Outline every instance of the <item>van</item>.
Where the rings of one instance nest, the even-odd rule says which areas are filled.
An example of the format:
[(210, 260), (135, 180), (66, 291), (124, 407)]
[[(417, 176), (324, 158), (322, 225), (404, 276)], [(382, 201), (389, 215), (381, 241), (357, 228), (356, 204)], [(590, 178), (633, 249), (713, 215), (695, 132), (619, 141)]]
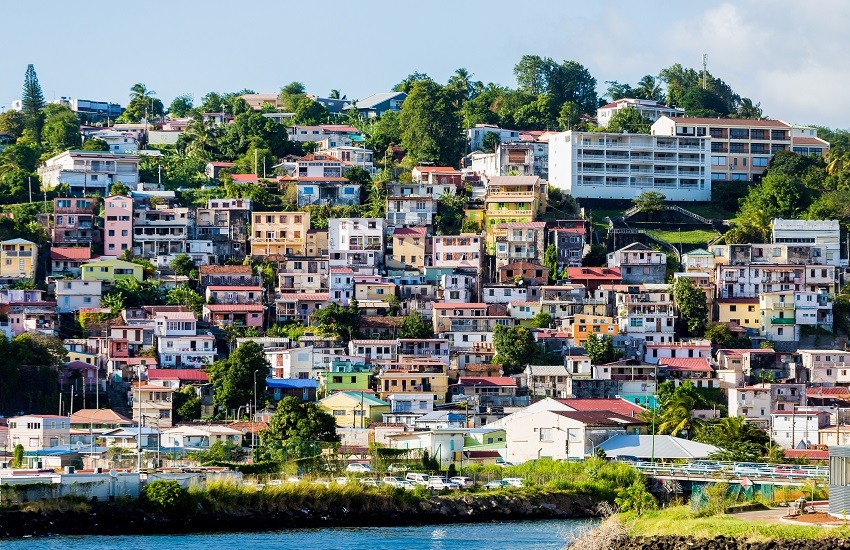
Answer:
[(405, 479), (410, 482), (417, 485), (427, 486), (430, 476), (426, 474), (420, 473), (407, 473)]

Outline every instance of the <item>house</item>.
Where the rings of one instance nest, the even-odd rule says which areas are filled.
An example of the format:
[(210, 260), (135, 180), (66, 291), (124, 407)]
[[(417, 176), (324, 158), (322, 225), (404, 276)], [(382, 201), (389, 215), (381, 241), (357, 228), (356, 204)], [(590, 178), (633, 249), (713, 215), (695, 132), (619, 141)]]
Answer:
[(107, 128), (94, 132), (90, 135), (89, 139), (96, 139), (104, 141), (107, 145), (109, 151), (113, 153), (130, 154), (136, 154), (139, 148), (134, 134), (122, 132)]
[(596, 113), (597, 125), (602, 128), (606, 128), (614, 114), (623, 109), (631, 108), (636, 110), (642, 117), (654, 122), (663, 116), (671, 117), (684, 116), (684, 109), (665, 105), (653, 100), (629, 98), (621, 98), (598, 108)]
[(55, 286), (56, 301), (58, 313), (71, 313), (79, 310), (83, 308), (99, 308), (101, 303), (102, 289), (103, 282), (98, 280), (87, 281), (85, 280), (77, 280), (61, 279), (56, 281)]
[(176, 391), (183, 387), (189, 385), (196, 386), (205, 386), (209, 384), (209, 376), (206, 372), (195, 369), (181, 369), (153, 368), (147, 370), (148, 382), (151, 385), (157, 385), (170, 388)]
[(670, 285), (658, 284), (646, 284), (638, 286), (620, 285), (609, 287), (615, 294), (615, 309), (620, 328), (620, 333), (629, 335), (629, 337), (645, 340), (646, 343), (658, 343), (673, 342), (675, 338), (675, 321), (677, 317), (673, 304), (673, 297)]
[(69, 416), (45, 415), (23, 415), (15, 417), (10, 417), (7, 422), (9, 428), (8, 441), (12, 448), (21, 445), (25, 452), (40, 451), (70, 444), (70, 420)]
[(374, 154), (372, 150), (359, 146), (354, 146), (350, 141), (346, 144), (340, 143), (335, 146), (323, 147), (318, 150), (317, 154), (329, 156), (353, 166), (358, 167), (374, 175), (377, 171), (374, 166), (373, 161)]
[(806, 350), (800, 349), (799, 353), (801, 365), (805, 373), (805, 381), (809, 384), (819, 387), (850, 386), (850, 351), (828, 349)]
[(363, 118), (368, 118), (379, 117), (389, 111), (400, 112), (403, 103), (407, 96), (406, 92), (380, 92), (357, 101), (356, 106), (359, 115)]
[(598, 448), (602, 449), (607, 457), (614, 459), (621, 457), (634, 457), (645, 460), (657, 460), (662, 461), (685, 460), (690, 461), (707, 459), (714, 453), (721, 450), (715, 446), (668, 435), (616, 435), (600, 444)]
[(334, 360), (331, 364), (329, 370), (319, 374), (321, 384), (326, 394), (328, 395), (341, 391), (355, 391), (359, 392), (368, 391), (371, 387), (372, 371), (371, 366), (360, 362), (354, 362), (351, 360)]
[(215, 257), (215, 263), (224, 263), (229, 260), (243, 261), (248, 252), (248, 230), (251, 220), (252, 200), (237, 198), (235, 199), (209, 199), (206, 208), (197, 208), (195, 215), (195, 227), (194, 236), (199, 239), (208, 241), (212, 243), (212, 253)]
[(155, 333), (157, 337), (158, 364), (164, 367), (197, 368), (210, 364), (216, 359), (216, 352), (215, 337), (211, 334), (198, 334), (196, 317), (193, 312), (170, 311), (157, 313), (155, 320)]
[(287, 256), (304, 256), (306, 251), (306, 239), (307, 233), (310, 228), (310, 216), (303, 212), (254, 212), (252, 216), (251, 255), (255, 257), (272, 255)]
[(378, 267), (383, 266), (384, 256), (385, 220), (381, 218), (338, 218), (328, 220), (329, 225), (328, 242), (330, 263), (330, 267), (353, 267), (357, 266)]
[(570, 329), (571, 338), (576, 346), (583, 347), (589, 335), (594, 334), (600, 338), (604, 336), (612, 337), (619, 334), (619, 324), (613, 317), (582, 314), (577, 314), (573, 316)]
[(666, 358), (695, 358), (710, 359), (712, 349), (710, 340), (693, 340), (682, 342), (652, 342), (646, 344), (645, 362), (653, 364), (661, 364), (661, 361)]
[(35, 279), (36, 269), (36, 264), (38, 256), (38, 246), (33, 242), (19, 238), (0, 241), (0, 279)]
[(663, 283), (665, 280), (667, 264), (667, 255), (661, 252), (656, 251), (641, 243), (633, 243), (607, 255), (607, 264), (609, 268), (619, 268), (624, 283)]
[(535, 286), (548, 284), (549, 278), (549, 269), (538, 263), (527, 261), (514, 261), (498, 267), (498, 281), (502, 284), (516, 284), (517, 280), (521, 280), (523, 284)]
[(341, 161), (330, 155), (315, 153), (298, 159), (295, 164), (295, 174), (299, 207), (314, 204), (328, 204), (334, 206), (348, 206), (360, 203), (361, 186), (348, 180), (345, 176), (346, 171), (352, 166), (348, 163)]
[[(327, 259), (308, 257), (286, 257), (278, 271), (278, 292), (299, 292), (314, 293), (328, 290), (328, 280), (329, 268)], [(346, 268), (333, 268), (337, 270)]]
[(772, 412), (792, 412), (796, 407), (805, 405), (806, 395), (804, 384), (759, 383), (748, 386), (728, 388), (727, 392), (729, 416), (744, 416), (748, 421), (767, 429)]
[(426, 227), (397, 227), (392, 233), (392, 254), (386, 258), (386, 265), (387, 269), (406, 270), (423, 270), (426, 265), (430, 263), (431, 255)]
[(798, 410), (774, 411), (770, 416), (770, 433), (773, 440), (782, 447), (788, 449), (800, 449), (820, 444), (820, 431), (830, 425), (830, 413), (822, 410)]
[[(706, 177), (713, 181), (759, 182), (774, 154), (784, 150), (791, 150), (792, 143), (791, 126), (783, 121), (769, 120), (734, 119), (662, 116), (652, 124), (651, 133), (659, 139), (668, 139), (685, 140), (685, 143), (698, 142), (710, 145), (710, 155), (705, 148), (705, 161), (711, 163), (705, 165)], [(669, 200), (710, 200), (690, 198), (676, 199), (668, 195)]]
[(370, 340), (354, 339), (349, 342), (348, 351), (350, 355), (364, 358), (367, 364), (371, 364), (376, 361), (392, 361), (396, 359), (396, 352), (397, 340)]
[(465, 434), (469, 431), (465, 428), (448, 428), (423, 431), (404, 432), (388, 435), (390, 448), (423, 452), (427, 451), (431, 457), (439, 462), (441, 466), (461, 462)]
[(395, 361), (378, 362), (379, 372), (376, 376), (379, 396), (384, 399), (391, 394), (420, 393), (429, 393), (433, 395), (436, 403), (444, 403), (448, 392), (448, 377), (445, 364), (439, 358), (405, 357)]
[(242, 447), (242, 431), (219, 425), (200, 425), (185, 425), (163, 430), (161, 434), (161, 447), (169, 449), (208, 449), (215, 443), (220, 442), (233, 448)]
[(731, 324), (750, 329), (758, 330), (760, 327), (761, 316), (758, 297), (750, 298), (719, 298), (715, 300), (717, 307), (717, 322), (727, 324)]
[[(489, 284), (482, 287), (481, 292), (481, 298), (485, 304), (509, 304), (520, 305), (535, 304), (539, 306), (539, 302), (528, 302), (529, 288), (523, 285), (518, 286), (513, 278), (509, 278), (505, 274), (505, 284)], [(444, 301), (465, 303), (468, 301), (462, 300), (449, 300), (444, 297)], [(508, 311), (511, 315), (511, 309), (509, 305)]]
[(666, 357), (660, 359), (658, 364), (665, 368), (668, 377), (678, 383), (689, 381), (697, 388), (716, 388), (720, 387), (720, 381), (714, 377), (714, 369), (710, 366), (707, 358), (700, 357), (688, 358), (678, 358)]
[(620, 268), (604, 267), (567, 267), (567, 279), (572, 283), (582, 284), (587, 288), (588, 292), (592, 292), (598, 289), (600, 285), (618, 285), (622, 283), (622, 277)]
[(295, 125), (287, 128), (290, 140), (297, 142), (319, 142), (331, 137), (337, 137), (344, 138), (353, 135), (361, 135), (355, 127), (347, 125), (337, 125), (327, 124), (329, 125), (307, 126), (303, 126)]
[(711, 156), (709, 148), (713, 141), (703, 137), (569, 131), (555, 134), (549, 138), (549, 180), (551, 185), (577, 198), (634, 199), (645, 191), (659, 191), (670, 201), (709, 201), (711, 197)]
[(133, 426), (133, 421), (117, 413), (111, 409), (82, 409), (72, 413), (69, 419), (71, 428), (79, 430), (96, 430), (99, 432), (106, 430), (112, 430), (126, 426)]
[(208, 162), (205, 167), (204, 173), (210, 180), (219, 181), (224, 173), (229, 173), (234, 165), (232, 162)]
[(264, 322), (266, 306), (259, 304), (238, 303), (228, 304), (220, 304), (204, 304), (202, 314), (204, 321), (217, 326), (222, 327), (230, 325), (235, 326), (260, 328), (264, 327)]
[(96, 210), (98, 201), (88, 198), (54, 198), (52, 237), (52, 244), (62, 246), (83, 246), (90, 247), (92, 243), (100, 241), (100, 233), (97, 227)]
[(92, 260), (92, 255), (91, 248), (87, 247), (54, 247), (50, 248), (51, 264), (51, 275), (62, 277), (60, 276), (68, 275), (76, 277), (80, 277), (82, 264), (86, 263)]
[(825, 264), (839, 265), (841, 258), (840, 250), (841, 246), (839, 220), (798, 220), (772, 219), (772, 242), (776, 244), (797, 245), (812, 245), (825, 247), (826, 251)]
[(83, 197), (91, 193), (107, 196), (112, 183), (120, 182), (132, 188), (139, 184), (139, 156), (132, 154), (123, 154), (108, 152), (71, 150), (59, 153), (48, 159), (37, 169), (44, 188), (52, 189), (60, 185), (68, 185), (72, 196)]
[(487, 124), (477, 124), (472, 128), (468, 128), (466, 131), (467, 140), (471, 151), (481, 150), (483, 146), (483, 141), (485, 136), (490, 133), (495, 134), (498, 138), (498, 143), (507, 143), (519, 140), (520, 132), (516, 130), (503, 129), (495, 125)]
[(140, 282), (143, 280), (143, 268), (141, 265), (121, 260), (113, 259), (99, 259), (82, 265), (82, 280), (87, 281), (100, 281), (111, 284), (119, 280), (133, 278)]
[(327, 258), (328, 254), (328, 229), (321, 230), (312, 228), (314, 229), (308, 229), (306, 245), (307, 249), (306, 256), (310, 258)]
[(389, 188), (386, 200), (386, 218), (390, 227), (425, 226), (433, 225), (435, 217), (438, 211), (438, 200), (431, 194), (420, 195), (408, 194), (398, 195), (390, 194)]
[(172, 427), (173, 417), (172, 413), (173, 405), (173, 388), (136, 382), (131, 385), (128, 396), (133, 412), (133, 421), (144, 426), (154, 426), (159, 429)]
[(567, 397), (571, 394), (567, 385), (568, 379), (570, 375), (565, 365), (528, 365), (523, 373), (525, 387), (527, 387), (531, 395), (541, 395), (551, 397)]
[(278, 322), (285, 323), (293, 321), (299, 321), (305, 325), (309, 323), (310, 315), (317, 309), (324, 307), (329, 303), (330, 297), (329, 293), (281, 293), (275, 301), (277, 306), (276, 310)]
[(497, 269), (509, 263), (524, 262), (542, 264), (546, 245), (546, 222), (515, 222), (513, 223), (501, 223), (497, 225), (494, 232), (496, 241), (495, 249), (496, 265)]
[(251, 286), (255, 287), (261, 285), (260, 276), (254, 273), (251, 265), (203, 265), (199, 267), (200, 286), (203, 290), (208, 286), (222, 285), (225, 286)]
[(340, 391), (323, 398), (317, 403), (319, 407), (333, 416), (338, 427), (351, 427), (364, 428), (375, 422), (381, 422), (383, 414), (390, 412), (390, 404), (375, 397), (373, 393), (362, 391)]
[(615, 435), (639, 435), (646, 432), (646, 422), (635, 418), (605, 411), (530, 410), (526, 409), (509, 415), (484, 427), (504, 428), (506, 435), (506, 461), (518, 463), (545, 458), (556, 460), (580, 459), (593, 454), (598, 446)]
[(156, 209), (141, 208), (134, 211), (133, 230), (133, 255), (150, 259), (155, 265), (167, 267), (169, 262), (178, 255), (186, 252), (190, 230), (193, 226), (193, 218), (194, 210), (180, 207), (172, 208), (159, 204)]
[[(516, 380), (511, 377), (504, 376), (500, 377), (459, 377), (458, 383), (451, 387), (452, 401), (471, 400), (480, 405), (498, 405), (505, 404), (499, 399), (515, 397), (518, 389)], [(506, 401), (510, 405), (510, 398)]]
[(488, 249), (495, 250), (496, 227), (503, 223), (533, 222), (540, 211), (546, 207), (549, 185), (536, 176), (497, 176), (490, 179), (487, 185), (483, 216), (483, 220), (487, 238)]
[(483, 252), (483, 240), (481, 236), (476, 234), (467, 233), (455, 236), (432, 236), (432, 258), (430, 263), (435, 269), (450, 270), (460, 269), (478, 272), (481, 267)]
[(266, 379), (266, 386), (275, 401), (279, 401), (284, 398), (289, 397), (294, 397), (302, 402), (315, 402), (317, 397), (318, 381), (314, 379), (297, 379), (275, 378), (270, 377)]
[[(58, 315), (56, 306), (51, 303), (45, 303), (40, 305), (30, 304), (16, 304), (11, 306), (7, 311), (8, 321), (8, 327), (15, 337), (25, 332), (30, 332), (35, 331), (54, 336), (57, 336), (58, 322)], [(8, 335), (7, 327), (3, 326), (3, 332)]]
[(559, 268), (570, 267), (579, 267), (585, 254), (585, 250), (588, 246), (586, 222), (582, 220), (559, 220), (549, 224), (548, 233), (548, 242), (555, 245), (557, 261)]

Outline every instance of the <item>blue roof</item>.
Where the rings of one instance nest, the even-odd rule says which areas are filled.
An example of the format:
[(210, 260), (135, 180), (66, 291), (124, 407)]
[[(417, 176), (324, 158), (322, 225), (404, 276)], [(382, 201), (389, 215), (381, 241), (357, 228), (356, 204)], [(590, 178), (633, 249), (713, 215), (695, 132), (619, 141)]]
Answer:
[(272, 377), (266, 379), (266, 384), (269, 389), (273, 389), (277, 388), (284, 389), (314, 389), (318, 388), (318, 381), (314, 379), (302, 379), (280, 378), (270, 378)]

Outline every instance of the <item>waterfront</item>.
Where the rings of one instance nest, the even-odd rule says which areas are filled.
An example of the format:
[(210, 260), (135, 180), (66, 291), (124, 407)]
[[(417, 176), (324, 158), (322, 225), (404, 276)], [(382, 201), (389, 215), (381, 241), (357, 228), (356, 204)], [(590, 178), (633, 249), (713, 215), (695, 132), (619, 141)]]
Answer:
[(104, 548), (120, 548), (124, 550), (141, 550), (178, 547), (184, 550), (211, 550), (217, 548), (250, 548), (254, 550), (278, 550), (310, 548), (314, 550), (357, 550), (368, 547), (372, 550), (397, 550), (410, 548), (436, 550), (450, 550), (476, 548), (486, 548), (490, 550), (528, 548), (551, 550), (563, 548), (566, 534), (590, 520), (547, 520), (538, 521), (468, 524), (453, 524), (401, 527), (334, 528), (272, 531), (268, 532), (135, 536), (62, 536), (6, 540), (0, 544), (4, 550), (100, 550)]

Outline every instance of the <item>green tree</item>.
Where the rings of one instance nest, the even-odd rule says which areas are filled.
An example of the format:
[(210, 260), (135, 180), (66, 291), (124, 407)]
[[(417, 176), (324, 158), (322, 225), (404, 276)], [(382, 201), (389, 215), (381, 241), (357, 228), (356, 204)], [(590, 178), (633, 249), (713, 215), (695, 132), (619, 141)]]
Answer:
[(179, 254), (172, 259), (169, 263), (169, 267), (179, 276), (189, 276), (194, 271), (198, 269), (197, 265), (188, 254)]
[(608, 86), (606, 90), (606, 95), (611, 98), (611, 101), (616, 101), (625, 98), (632, 98), (637, 95), (632, 86), (627, 83), (621, 83), (617, 81), (604, 81)]
[(545, 94), (551, 97), (557, 113), (565, 102), (574, 102), (581, 113), (586, 114), (595, 113), (598, 103), (596, 91), (596, 81), (585, 67), (574, 61), (565, 61), (559, 64), (549, 58), (543, 58), (533, 55), (524, 55), (513, 69), (518, 84), (521, 91), (537, 96)]
[(189, 495), (187, 490), (181, 487), (177, 481), (173, 480), (156, 480), (147, 484), (142, 493), (143, 501), (154, 510), (161, 513), (176, 512), (185, 508), (189, 502)]
[(625, 132), (635, 134), (650, 134), (651, 121), (642, 116), (633, 106), (616, 111), (611, 118), (607, 127), (607, 132), (620, 133)]
[(201, 315), (204, 303), (204, 298), (199, 294), (187, 285), (183, 284), (175, 287), (170, 290), (165, 298), (168, 305), (181, 305), (186, 307), (197, 315)]
[(433, 329), (432, 324), (425, 320), (417, 310), (409, 315), (405, 316), (399, 331), (399, 337), (404, 338), (421, 339), (433, 337)]
[(706, 297), (704, 293), (701, 289), (694, 285), (690, 279), (685, 277), (679, 277), (673, 284), (673, 293), (676, 306), (680, 314), (680, 320), (686, 324), (688, 333), (695, 336), (701, 336), (705, 330), (705, 326), (708, 321), (708, 309), (706, 303)]
[(41, 142), (41, 133), (44, 120), (42, 111), (45, 105), (44, 97), (33, 65), (29, 64), (26, 71), (22, 93), (21, 100), (25, 128), (33, 132), (37, 142)]
[(697, 429), (694, 440), (700, 442), (716, 446), (721, 450), (716, 453), (711, 457), (719, 460), (742, 461), (759, 461), (766, 456), (772, 444), (770, 436), (755, 425), (748, 422), (741, 416), (727, 417), (706, 422)]
[(586, 267), (599, 267), (607, 265), (607, 249), (605, 246), (598, 243), (592, 243), (588, 252), (582, 259), (582, 265)]
[(534, 316), (531, 322), (532, 327), (537, 328), (550, 328), (552, 324), (554, 318), (548, 313), (544, 312), (540, 312)]
[(634, 207), (638, 207), (644, 213), (651, 216), (652, 214), (660, 211), (663, 209), (665, 198), (665, 194), (655, 191), (646, 191), (642, 193), (632, 201)]
[(740, 349), (750, 349), (752, 346), (751, 342), (747, 337), (740, 338), (736, 338), (726, 324), (722, 323), (708, 323), (704, 333), (705, 338), (711, 341), (713, 346), (717, 348)]
[(496, 132), (487, 132), (484, 137), (482, 141), (482, 148), (484, 152), (489, 153), (495, 152), (497, 147), (500, 143), (500, 135)]
[(446, 190), (438, 199), (438, 209), (435, 218), (435, 231), (440, 235), (452, 235), (459, 234), (462, 229), (464, 217), (464, 209), (467, 203), (466, 197), (462, 195), (453, 195)]
[(82, 144), (81, 149), (85, 151), (98, 151), (109, 152), (109, 146), (107, 142), (103, 140), (95, 138), (85, 140)]
[(25, 118), (22, 111), (12, 109), (0, 114), (0, 133), (9, 135), (15, 140), (22, 135), (25, 127)]
[(126, 185), (119, 181), (114, 183), (110, 187), (109, 191), (110, 195), (120, 195), (129, 196), (130, 192), (131, 192), (130, 188)]
[(496, 354), (493, 359), (493, 364), (501, 364), (506, 374), (512, 374), (520, 371), (533, 362), (540, 352), (533, 334), (528, 328), (520, 326), (508, 327), (497, 325), (493, 329), (493, 341)]
[(450, 95), (441, 85), (429, 80), (422, 80), (414, 84), (403, 104), (399, 118), (401, 130), (401, 144), (411, 159), (416, 162), (433, 162), (439, 165), (450, 166), (457, 166), (465, 148), (465, 138), (462, 131), (460, 113), (452, 107)]
[(325, 307), (316, 310), (311, 314), (311, 319), (316, 326), (320, 333), (335, 336), (341, 338), (346, 343), (357, 336), (360, 323), (360, 314), (356, 301), (352, 300), (349, 306), (344, 307), (334, 302)]
[(155, 117), (160, 117), (164, 115), (164, 107), (162, 101), (155, 97), (156, 92), (149, 90), (143, 83), (136, 83), (131, 87), (130, 100), (124, 112), (119, 119), (119, 121), (131, 123), (137, 123), (146, 117), (150, 120)]
[(276, 411), (269, 420), (267, 429), (260, 433), (260, 447), (258, 451), (258, 456), (263, 458), (280, 459), (284, 448), (289, 452), (289, 458), (296, 458), (310, 456), (315, 448), (313, 444), (324, 442), (332, 443), (339, 441), (334, 417), (321, 409), (314, 403), (302, 403), (293, 397), (286, 397), (277, 404)]
[(42, 143), (44, 148), (49, 151), (61, 151), (78, 147), (81, 145), (80, 126), (78, 117), (71, 109), (63, 105), (51, 104), (44, 108), (45, 121), (42, 130)]
[(13, 456), (10, 464), (11, 468), (22, 468), (24, 463), (24, 449), (23, 445), (19, 443), (14, 447), (13, 452)]
[(201, 418), (202, 406), (201, 400), (198, 396), (195, 387), (191, 385), (185, 385), (173, 394), (173, 408), (175, 412), (175, 421), (189, 421)]
[(606, 364), (619, 360), (623, 356), (622, 352), (615, 349), (613, 345), (613, 340), (610, 336), (605, 335), (600, 338), (594, 333), (590, 333), (584, 345), (585, 352), (593, 365)]
[[(227, 359), (216, 361), (210, 366), (209, 371), (210, 382), (214, 391), (213, 400), (218, 412), (234, 410), (253, 401), (254, 395), (254, 380), (258, 381), (256, 391), (258, 396), (263, 389), (270, 368), (260, 345), (252, 341), (248, 341), (235, 349)], [(258, 397), (258, 401), (263, 401)]]
[(559, 268), (557, 254), (557, 248), (555, 244), (551, 242), (544, 251), (544, 256), (543, 265), (549, 270), (549, 282), (553, 282), (559, 279)]
[(577, 104), (571, 101), (567, 101), (560, 107), (558, 118), (558, 124), (561, 130), (567, 131), (570, 130), (577, 129), (581, 121), (581, 114), (577, 105)]
[(306, 90), (303, 84), (299, 82), (291, 82), (282, 88), (279, 96), (285, 110), (289, 112), (294, 112), (297, 102), (306, 95)]
[(632, 485), (620, 491), (615, 499), (615, 503), (621, 512), (633, 512), (638, 515), (642, 515), (646, 512), (657, 509), (658, 505), (654, 496), (647, 490), (645, 482), (642, 478), (635, 480)]
[(329, 121), (329, 113), (326, 107), (320, 103), (310, 98), (304, 96), (296, 103), (294, 111), (294, 123), (302, 125), (313, 125), (324, 124)]
[(168, 108), (168, 113), (171, 117), (182, 118), (187, 116), (193, 108), (193, 100), (191, 94), (184, 94), (174, 98)]
[(657, 101), (661, 101), (663, 98), (663, 90), (660, 84), (656, 78), (650, 75), (644, 75), (638, 83), (634, 91), (637, 98)]

